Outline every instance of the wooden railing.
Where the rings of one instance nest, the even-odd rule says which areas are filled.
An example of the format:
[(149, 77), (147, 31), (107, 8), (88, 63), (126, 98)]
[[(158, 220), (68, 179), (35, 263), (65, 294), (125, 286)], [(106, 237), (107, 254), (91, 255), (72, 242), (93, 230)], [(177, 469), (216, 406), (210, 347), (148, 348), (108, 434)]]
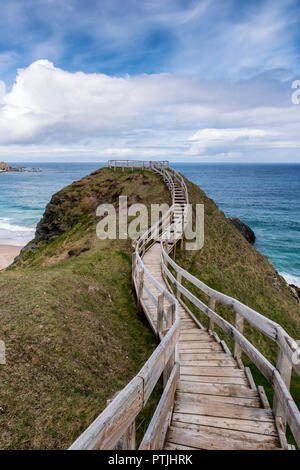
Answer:
[[(241, 356), (242, 350), (270, 383), (274, 390), (273, 412), (278, 424), (277, 428), (285, 432), (285, 426), (287, 422), (299, 447), (300, 447), (300, 412), (289, 390), (292, 368), (300, 375), (300, 361), (296, 360), (299, 349), (297, 344), (280, 325), (265, 317), (242, 303), (211, 288), (182, 268), (169, 256), (162, 241), (161, 251), (162, 255), (162, 269), (166, 281), (169, 286), (173, 285), (176, 290), (178, 300), (187, 308), (181, 297), (188, 299), (197, 309), (208, 317), (208, 330), (213, 334), (215, 323), (234, 340), (233, 356), (242, 368)], [(277, 343), (278, 347), (278, 355), (276, 368), (246, 339), (243, 333), (244, 320), (246, 320), (260, 331)], [(235, 314), (235, 322), (234, 326), (215, 312), (216, 301), (234, 310)], [(208, 305), (201, 301), (181, 283), (185, 279), (209, 297)], [(176, 276), (168, 268), (171, 267)]]
[(128, 168), (132, 168), (130, 169), (137, 168), (156, 168), (154, 167), (161, 168), (168, 168), (169, 166), (169, 162), (167, 161), (153, 161), (133, 160), (109, 160), (108, 163), (108, 167), (116, 169), (118, 167), (123, 169)]
[[(146, 403), (159, 379), (163, 375), (164, 390), (155, 412), (139, 448), (144, 449), (158, 449), (162, 447), (166, 430), (167, 417), (172, 407), (176, 387), (179, 376), (179, 365), (177, 361), (177, 346), (179, 335), (179, 318), (178, 307), (180, 302), (199, 326), (203, 328), (182, 298), (188, 299), (198, 310), (208, 317), (208, 331), (214, 335), (214, 324), (218, 326), (234, 340), (233, 354), (240, 367), (243, 367), (241, 356), (242, 350), (263, 374), (274, 388), (274, 401), (273, 410), (282, 443), (285, 438), (285, 423), (288, 423), (298, 445), (300, 448), (300, 414), (296, 404), (289, 391), (292, 367), (298, 375), (300, 371), (300, 363), (294, 360), (298, 345), (281, 326), (238, 301), (213, 289), (180, 267), (169, 255), (176, 245), (177, 241), (182, 238), (185, 225), (185, 218), (176, 223), (172, 222), (175, 209), (175, 185), (179, 185), (188, 204), (188, 192), (183, 177), (170, 168), (168, 162), (140, 162), (125, 160), (108, 162), (111, 168), (124, 167), (128, 168), (133, 167), (150, 168), (161, 176), (170, 190), (173, 202), (171, 207), (136, 243), (132, 266), (132, 274), (138, 305), (144, 310), (152, 329), (161, 341), (158, 346), (140, 371), (124, 389), (120, 391), (93, 423), (89, 427), (74, 443), (69, 449), (135, 449), (135, 419)], [(278, 360), (275, 368), (247, 339), (242, 332), (245, 319), (263, 333), (278, 344)], [(162, 239), (161, 244), (161, 267), (168, 289), (156, 281), (143, 263), (143, 256), (158, 239)], [(215, 312), (216, 301), (234, 310), (235, 314), (235, 326), (231, 324)], [(207, 306), (182, 284), (184, 279), (203, 292), (210, 298)], [(157, 320), (155, 324), (151, 313), (151, 306), (157, 310)], [(224, 343), (223, 348), (231, 353)], [(147, 294), (147, 302), (142, 298)]]
[[(145, 253), (172, 225), (172, 216), (174, 209), (173, 205), (137, 242), (133, 256), (132, 271), (133, 281), (137, 297), (138, 306), (143, 309), (153, 330), (160, 340), (159, 345), (139, 372), (126, 387), (115, 396), (105, 409), (87, 429), (71, 446), (71, 450), (105, 449), (124, 448), (131, 449), (135, 448), (135, 438), (134, 423), (136, 417), (146, 404), (159, 379), (163, 375), (164, 390), (155, 413), (140, 446), (140, 449), (156, 448), (168, 429), (163, 429), (166, 422), (166, 418), (171, 408), (179, 374), (179, 365), (176, 361), (177, 354), (176, 349), (179, 336), (179, 322), (178, 303), (175, 296), (155, 279), (147, 269), (142, 258)], [(164, 173), (164, 168), (168, 166), (168, 162), (143, 162), (142, 168), (151, 168), (161, 174), (168, 182), (172, 195), (174, 194), (174, 184), (169, 173)], [(157, 309), (157, 324), (153, 322), (150, 309), (151, 305)], [(124, 161), (110, 162), (109, 166), (115, 168), (121, 165)], [(168, 245), (169, 251), (177, 241), (170, 239)], [(125, 161), (126, 168), (131, 166), (131, 161)], [(158, 292), (158, 296), (153, 294), (151, 286)], [(146, 293), (149, 303), (144, 302), (143, 298)], [(133, 167), (137, 167), (141, 163), (134, 161)], [(166, 299), (167, 306), (163, 306)]]

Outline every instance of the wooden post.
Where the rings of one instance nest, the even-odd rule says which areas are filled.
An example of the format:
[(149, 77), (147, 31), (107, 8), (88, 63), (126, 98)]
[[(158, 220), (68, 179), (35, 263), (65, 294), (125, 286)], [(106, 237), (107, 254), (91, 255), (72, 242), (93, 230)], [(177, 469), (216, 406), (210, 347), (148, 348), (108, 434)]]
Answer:
[[(280, 374), (288, 390), (289, 390), (290, 386), (292, 370), (292, 366), (286, 355), (285, 355), (280, 347), (278, 351), (277, 362), (276, 367)], [(276, 393), (275, 392), (273, 403), (273, 412), (276, 418), (280, 418), (284, 429), (286, 429), (286, 419), (285, 414), (282, 408)]]
[(134, 251), (132, 254), (132, 280), (134, 281), (135, 276), (136, 260), (136, 254)]
[(157, 316), (157, 335), (159, 336), (161, 332), (162, 334), (163, 328), (163, 307), (164, 299), (164, 295), (163, 293), (158, 296)]
[(167, 313), (166, 328), (167, 330), (171, 327), (172, 323), (172, 304), (167, 307)]
[[(129, 427), (128, 427), (126, 431), (116, 444), (113, 450), (135, 450), (136, 446), (135, 441), (135, 419)], [(107, 400), (107, 405), (109, 405), (113, 400), (119, 393), (120, 392), (116, 392), (113, 398)]]
[(143, 292), (144, 282), (144, 269), (141, 269), (141, 270), (138, 275), (138, 290), (137, 297), (138, 309), (141, 309), (141, 301)]
[[(212, 334), (214, 330), (214, 322), (212, 318), (209, 318), (208, 321), (208, 326), (207, 328), (208, 332)], [(215, 306), (216, 302), (215, 298), (211, 297), (209, 298), (208, 307), (209, 309), (214, 311), (215, 310)]]
[(182, 234), (180, 244), (180, 249), (183, 250), (184, 240), (184, 213), (182, 213), (182, 219), (181, 224), (182, 224), (181, 228)]
[[(163, 372), (163, 386), (165, 389), (165, 385), (166, 386), (172, 370), (174, 366), (175, 362), (175, 348), (168, 362), (165, 367), (164, 371)], [(170, 304), (168, 308), (167, 309), (167, 330), (171, 327), (174, 322), (175, 318), (175, 304)]]
[[(235, 313), (235, 326), (237, 330), (241, 333), (243, 333), (244, 323), (244, 318), (240, 315), (237, 313)], [(241, 363), (242, 349), (236, 340), (234, 343), (234, 350), (233, 355), (234, 357), (238, 362), (240, 366)]]
[[(181, 284), (182, 279), (182, 275), (178, 272), (177, 273), (177, 282)], [(176, 295), (177, 299), (180, 299), (181, 295), (181, 293), (177, 287), (176, 288)]]
[(174, 242), (173, 250), (172, 259), (175, 260), (176, 254), (176, 240), (174, 240), (175, 244)]

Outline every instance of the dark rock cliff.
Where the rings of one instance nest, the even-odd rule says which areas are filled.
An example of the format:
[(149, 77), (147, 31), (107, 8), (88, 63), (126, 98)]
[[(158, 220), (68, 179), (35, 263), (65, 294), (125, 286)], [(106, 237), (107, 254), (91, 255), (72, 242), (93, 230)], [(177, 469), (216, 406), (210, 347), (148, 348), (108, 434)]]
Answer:
[(249, 243), (254, 244), (256, 239), (256, 237), (254, 232), (248, 225), (243, 222), (238, 218), (229, 218), (230, 223), (231, 223), (236, 227)]

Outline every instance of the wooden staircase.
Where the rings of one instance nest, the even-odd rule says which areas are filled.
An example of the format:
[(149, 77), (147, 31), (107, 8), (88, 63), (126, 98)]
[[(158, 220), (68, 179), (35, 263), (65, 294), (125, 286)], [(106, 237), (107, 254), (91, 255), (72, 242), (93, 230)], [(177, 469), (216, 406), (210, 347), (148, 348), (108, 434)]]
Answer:
[[(176, 248), (177, 241), (182, 243), (189, 198), (185, 182), (179, 174), (169, 168), (169, 162), (109, 161), (109, 167), (116, 172), (118, 167), (130, 169), (136, 167), (157, 172), (171, 191), (173, 205), (138, 241), (133, 255), (132, 274), (139, 308), (143, 310), (153, 331), (161, 342), (139, 372), (124, 389), (120, 391), (99, 416), (71, 446), (71, 450), (96, 449), (135, 449), (135, 418), (144, 407), (161, 376), (163, 377), (163, 392), (139, 449), (191, 450), (210, 449), (215, 450), (284, 449), (291, 450), (295, 447), (288, 444), (285, 435), (286, 421), (290, 427), (296, 442), (300, 447), (300, 413), (289, 391), (292, 368), (300, 374), (300, 361), (294, 360), (299, 351), (295, 342), (281, 326), (236, 300), (213, 289), (177, 265), (170, 255)], [(243, 333), (244, 319), (278, 344), (278, 359), (275, 367), (247, 340)], [(244, 367), (241, 358), (242, 350), (271, 384), (274, 390), (274, 402), (271, 410), (262, 386), (256, 387), (249, 369)], [(235, 311), (235, 325), (231, 324), (215, 312), (216, 301)], [(216, 323), (234, 342), (233, 354), (213, 330)], [(183, 281), (191, 283), (209, 297), (208, 306), (188, 290)], [(203, 315), (208, 319), (208, 326), (206, 330), (187, 305), (186, 299)]]
[[(165, 450), (186, 449), (281, 449), (274, 417), (270, 409), (264, 409), (257, 390), (251, 388), (244, 370), (239, 368), (236, 360), (223, 349), (214, 336), (199, 327), (187, 311), (179, 304), (180, 326), (180, 333), (178, 345), (179, 351), (180, 376), (176, 389), (173, 411), (164, 446)], [(144, 265), (151, 275), (163, 286), (167, 289), (161, 268), (161, 250), (160, 243), (156, 242), (143, 256)], [(180, 222), (185, 201), (182, 190), (175, 186), (175, 200), (176, 210), (174, 216), (174, 223)], [(145, 294), (142, 299), (151, 313), (153, 323), (157, 324), (157, 309), (153, 305), (150, 298)], [(159, 295), (158, 290), (152, 287), (152, 292), (155, 296)], [(169, 301), (165, 300), (166, 308)]]

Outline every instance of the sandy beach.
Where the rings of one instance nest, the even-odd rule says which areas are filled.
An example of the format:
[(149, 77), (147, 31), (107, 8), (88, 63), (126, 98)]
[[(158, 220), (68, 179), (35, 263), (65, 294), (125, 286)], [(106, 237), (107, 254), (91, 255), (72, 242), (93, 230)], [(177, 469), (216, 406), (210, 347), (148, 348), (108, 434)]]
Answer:
[(13, 261), (15, 257), (19, 254), (22, 248), (22, 247), (18, 246), (8, 245), (0, 245), (0, 270), (5, 268), (9, 266)]

